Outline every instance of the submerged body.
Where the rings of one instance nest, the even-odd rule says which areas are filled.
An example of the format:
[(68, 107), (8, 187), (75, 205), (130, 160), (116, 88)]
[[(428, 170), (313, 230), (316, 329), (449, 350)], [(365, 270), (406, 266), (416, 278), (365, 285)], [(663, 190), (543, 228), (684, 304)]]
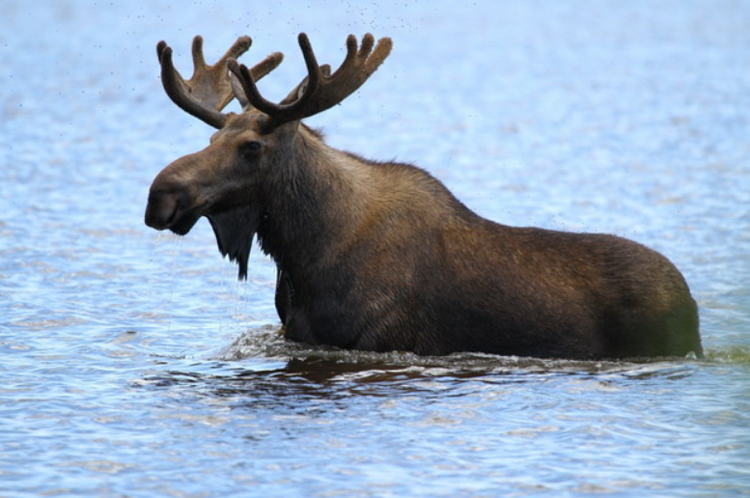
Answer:
[[(440, 355), (458, 351), (475, 351), (511, 355), (576, 358), (617, 358), (647, 356), (680, 356), (701, 352), (696, 305), (680, 272), (662, 255), (637, 243), (611, 235), (570, 233), (504, 226), (482, 218), (460, 203), (442, 184), (422, 170), (406, 164), (379, 164), (339, 152), (340, 166), (318, 136), (305, 129), (306, 156), (320, 152), (327, 155), (326, 170), (312, 176), (332, 179), (306, 193), (309, 204), (285, 205), (290, 196), (279, 195), (257, 233), (263, 247), (280, 265), (277, 307), (288, 338), (306, 342), (375, 351), (402, 350), (428, 355)], [(275, 212), (285, 213), (283, 227), (275, 227)], [(305, 221), (314, 212), (317, 224)], [(307, 179), (296, 184), (315, 184)]]
[[(404, 350), (426, 355), (442, 355), (460, 351), (561, 358), (626, 358), (701, 354), (697, 307), (681, 274), (663, 255), (634, 242), (611, 235), (570, 233), (500, 225), (476, 215), (453, 196), (436, 178), (408, 164), (374, 162), (327, 146), (320, 134), (299, 121), (336, 104), (361, 85), (389, 54), (390, 40), (365, 37), (359, 49), (353, 36), (347, 40), (348, 54), (342, 66), (331, 76), (330, 69), (318, 66), (306, 36), (299, 36), (310, 76), (280, 104), (273, 104), (260, 97), (254, 81), (281, 62), (277, 53), (250, 70), (226, 58), (249, 47), (249, 39), (240, 39), (215, 66), (205, 67), (198, 42), (194, 42), (195, 75), (186, 82), (171, 65), (171, 49), (161, 42), (159, 52), (165, 90), (181, 108), (219, 129), (206, 149), (179, 159), (161, 171), (152, 184), (146, 215), (147, 225), (185, 235), (202, 215), (211, 221), (221, 253), (239, 263), (241, 278), (246, 275), (248, 256), (254, 235), (279, 268), (276, 305), (288, 339), (372, 351)], [(235, 77), (231, 90), (245, 107), (241, 115), (217, 112), (227, 101), (226, 67)]]

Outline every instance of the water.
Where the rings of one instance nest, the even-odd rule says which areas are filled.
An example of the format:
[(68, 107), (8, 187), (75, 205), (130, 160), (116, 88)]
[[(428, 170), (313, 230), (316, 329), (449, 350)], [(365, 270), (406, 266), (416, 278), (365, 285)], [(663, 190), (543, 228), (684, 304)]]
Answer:
[[(0, 497), (419, 496), (431, 497), (570, 496), (750, 497), (750, 162), (750, 2), (725, 0), (605, 1), (401, 2), (396, 5), (328, 2), (130, 2), (4, 1), (0, 21), (0, 131)], [(210, 59), (243, 33), (256, 40), (246, 62), (280, 49), (288, 59), (263, 85), (264, 92), (281, 98), (305, 73), (294, 35), (307, 30), (321, 60), (339, 62), (348, 32), (393, 36), (395, 52), (366, 86), (340, 106), (308, 121), (325, 129), (330, 144), (376, 159), (411, 160), (430, 170), (480, 214), (508, 224), (615, 233), (638, 240), (667, 254), (685, 274), (700, 305), (706, 359), (641, 363), (572, 362), (466, 355), (437, 358), (335, 351), (283, 342), (273, 307), (274, 268), (255, 251), (247, 284), (235, 282), (236, 269), (219, 258), (208, 223), (202, 222), (184, 240), (151, 231), (141, 223), (149, 184), (165, 163), (206, 145), (211, 130), (174, 107), (160, 89), (154, 46), (162, 37), (175, 47), (177, 66), (189, 73), (189, 39), (202, 33)]]

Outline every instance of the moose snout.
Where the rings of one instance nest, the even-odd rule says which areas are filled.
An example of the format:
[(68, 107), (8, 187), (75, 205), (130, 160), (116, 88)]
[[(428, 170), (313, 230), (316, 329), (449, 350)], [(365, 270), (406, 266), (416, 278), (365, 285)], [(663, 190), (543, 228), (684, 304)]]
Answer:
[(145, 224), (148, 226), (157, 230), (163, 230), (170, 227), (178, 218), (181, 205), (181, 195), (171, 192), (150, 191), (145, 216)]

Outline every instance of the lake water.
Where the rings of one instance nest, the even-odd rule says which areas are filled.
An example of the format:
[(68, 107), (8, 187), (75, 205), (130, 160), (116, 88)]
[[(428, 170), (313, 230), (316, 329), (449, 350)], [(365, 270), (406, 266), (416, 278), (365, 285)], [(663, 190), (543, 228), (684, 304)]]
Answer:
[[(727, 497), (750, 495), (750, 1), (718, 0), (396, 2), (97, 2), (4, 0), (0, 22), (0, 497), (523, 497), (540, 496)], [(161, 91), (154, 44), (164, 38), (175, 48), (175, 63), (188, 74), (190, 39), (202, 33), (210, 61), (244, 33), (255, 38), (247, 63), (280, 49), (288, 58), (261, 88), (279, 99), (305, 74), (295, 35), (306, 30), (321, 61), (340, 62), (347, 33), (394, 37), (394, 53), (361, 91), (309, 123), (324, 128), (330, 144), (376, 159), (413, 161), (432, 172), (478, 213), (506, 224), (614, 233), (643, 242), (669, 256), (684, 273), (700, 306), (706, 359), (641, 363), (569, 362), (468, 355), (437, 358), (336, 351), (286, 343), (279, 335), (273, 303), (274, 267), (255, 250), (248, 282), (236, 283), (236, 269), (221, 259), (205, 220), (185, 239), (150, 231), (142, 222), (150, 180), (171, 160), (206, 146), (212, 130), (176, 108)]]

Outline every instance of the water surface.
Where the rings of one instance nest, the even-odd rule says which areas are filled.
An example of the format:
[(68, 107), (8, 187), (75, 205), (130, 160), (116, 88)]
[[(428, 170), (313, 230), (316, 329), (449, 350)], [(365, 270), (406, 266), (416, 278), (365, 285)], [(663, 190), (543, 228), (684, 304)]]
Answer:
[[(0, 28), (0, 347), (0, 497), (144, 496), (383, 497), (608, 496), (723, 497), (750, 496), (750, 265), (748, 247), (750, 228), (750, 2), (725, 0), (602, 2), (552, 0), (454, 3), (349, 4), (341, 2), (169, 2), (4, 2)], [(611, 233), (633, 238), (664, 253), (683, 271), (700, 306), (706, 359), (639, 362), (570, 362), (460, 354), (444, 358), (348, 352), (285, 343), (273, 307), (274, 267), (255, 250), (247, 283), (236, 283), (236, 269), (219, 257), (208, 223), (200, 222), (186, 239), (154, 232), (141, 223), (149, 184), (164, 164), (207, 145), (211, 130), (174, 107), (160, 88), (154, 44), (164, 38), (175, 48), (176, 65), (189, 74), (189, 40), (202, 33), (209, 60), (245, 33), (255, 38), (246, 63), (281, 49), (287, 60), (261, 87), (280, 99), (305, 71), (294, 40), (306, 30), (321, 61), (339, 62), (348, 32), (394, 37), (394, 53), (362, 90), (309, 124), (324, 128), (330, 144), (376, 159), (413, 161), (439, 177), (472, 209), (504, 224)]]

